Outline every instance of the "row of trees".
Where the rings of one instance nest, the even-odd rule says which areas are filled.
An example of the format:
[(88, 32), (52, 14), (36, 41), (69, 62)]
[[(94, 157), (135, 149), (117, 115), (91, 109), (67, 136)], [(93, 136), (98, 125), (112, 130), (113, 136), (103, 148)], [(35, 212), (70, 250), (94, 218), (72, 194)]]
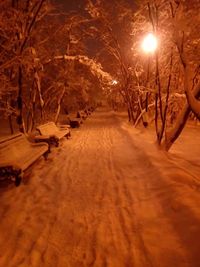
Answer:
[[(21, 131), (31, 131), (35, 124), (52, 116), (56, 122), (61, 109), (76, 110), (94, 102), (101, 96), (102, 87), (104, 93), (114, 107), (119, 104), (126, 107), (129, 121), (135, 125), (142, 121), (146, 128), (151, 121), (155, 123), (157, 143), (165, 149), (168, 150), (181, 133), (191, 112), (199, 120), (200, 114), (199, 50), (200, 38), (198, 30), (200, 5), (198, 0), (149, 0), (133, 2), (126, 0), (111, 1), (99, 0), (86, 0), (85, 10), (80, 13), (74, 12), (64, 13), (60, 8), (53, 5), (50, 0), (2, 0), (0, 4), (0, 109), (10, 121), (14, 115)], [(159, 40), (159, 45), (154, 55), (147, 56), (141, 49), (141, 41), (147, 32), (153, 32)], [(113, 85), (111, 79), (115, 79), (119, 82)], [(89, 52), (88, 47), (93, 47)]]
[[(137, 6), (130, 5), (130, 1), (118, 1), (113, 12), (113, 3), (108, 3), (104, 1), (89, 2), (88, 9), (92, 17), (99, 20), (98, 30), (104, 47), (103, 57), (107, 52), (113, 61), (112, 68), (114, 74), (119, 83), (107, 92), (111, 102), (121, 101), (126, 105), (128, 113), (129, 121), (136, 126), (139, 121), (143, 121), (144, 126), (147, 127), (149, 121), (154, 121), (156, 130), (157, 144), (167, 150), (169, 150), (173, 143), (178, 138), (191, 114), (200, 120), (200, 103), (199, 99), (200, 95), (200, 59), (199, 47), (200, 43), (200, 35), (198, 29), (200, 19), (199, 15), (200, 7), (199, 1), (156, 0), (138, 1)], [(149, 32), (154, 33), (157, 37), (159, 43), (158, 48), (154, 54), (147, 56), (141, 49), (141, 44), (142, 38)]]
[[(100, 85), (99, 81), (103, 83), (111, 79), (109, 75), (103, 71), (101, 65), (87, 56), (85, 42), (90, 33), (88, 29), (89, 20), (77, 14), (71, 13), (65, 13), (58, 7), (56, 8), (50, 1), (44, 0), (3, 0), (0, 4), (0, 78), (1, 82), (0, 91), (0, 104), (1, 114), (4, 114), (12, 123), (12, 116), (16, 118), (20, 131), (29, 132), (34, 128), (35, 124), (48, 119), (49, 115), (57, 122), (61, 108), (70, 110), (77, 110), (96, 101), (98, 94), (100, 94)], [(12, 124), (10, 124), (12, 132)]]

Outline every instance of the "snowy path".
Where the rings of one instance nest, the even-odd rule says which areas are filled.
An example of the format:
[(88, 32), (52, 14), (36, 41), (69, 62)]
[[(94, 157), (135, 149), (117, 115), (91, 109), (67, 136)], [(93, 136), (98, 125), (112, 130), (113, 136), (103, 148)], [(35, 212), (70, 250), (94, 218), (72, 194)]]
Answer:
[(200, 184), (198, 174), (186, 171), (176, 165), (161, 152), (154, 153), (154, 157), (150, 158), (131, 136), (112, 113), (98, 111), (88, 119), (83, 127), (74, 133), (72, 139), (64, 142), (58, 149), (54, 149), (48, 161), (49, 165), (41, 159), (29, 172), (23, 184), (17, 188), (11, 186), (0, 189), (0, 267), (130, 267), (200, 267)]

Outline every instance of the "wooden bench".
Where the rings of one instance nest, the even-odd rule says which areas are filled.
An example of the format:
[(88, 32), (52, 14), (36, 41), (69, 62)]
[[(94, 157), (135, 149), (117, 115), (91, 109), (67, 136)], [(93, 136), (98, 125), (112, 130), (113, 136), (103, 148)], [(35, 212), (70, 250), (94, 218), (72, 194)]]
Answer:
[(87, 116), (91, 115), (91, 112), (89, 108), (86, 108), (84, 111)]
[(64, 124), (69, 124), (71, 128), (79, 128), (82, 122), (82, 119), (80, 118), (75, 118), (75, 115), (74, 117), (71, 113), (70, 115), (66, 115), (66, 116), (61, 122)]
[(92, 106), (88, 108), (88, 110), (91, 114), (94, 110), (94, 106), (93, 108)]
[(23, 133), (19, 133), (14, 135), (3, 138), (0, 139), (0, 179), (10, 179), (15, 181), (15, 185), (18, 186), (20, 183), (23, 176), (24, 171), (31, 165), (41, 156), (43, 155), (46, 160), (49, 151), (48, 144), (44, 143), (39, 143), (37, 144), (31, 143)]
[(49, 122), (39, 126), (36, 128), (43, 137), (45, 140), (49, 140), (49, 144), (53, 144), (56, 146), (60, 145), (59, 144), (60, 139), (61, 139), (64, 137), (68, 138), (67, 139), (71, 136), (69, 128), (71, 127), (68, 125), (59, 125), (59, 127), (53, 122)]

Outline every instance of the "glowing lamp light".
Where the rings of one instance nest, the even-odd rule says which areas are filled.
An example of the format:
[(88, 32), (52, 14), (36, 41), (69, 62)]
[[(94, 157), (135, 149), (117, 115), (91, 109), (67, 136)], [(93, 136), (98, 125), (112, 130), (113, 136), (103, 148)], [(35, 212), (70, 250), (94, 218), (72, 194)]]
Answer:
[(158, 45), (157, 38), (151, 33), (149, 33), (144, 39), (142, 43), (142, 48), (144, 52), (148, 53), (152, 53), (156, 50)]
[(113, 80), (112, 83), (114, 85), (118, 84), (119, 83), (115, 80)]

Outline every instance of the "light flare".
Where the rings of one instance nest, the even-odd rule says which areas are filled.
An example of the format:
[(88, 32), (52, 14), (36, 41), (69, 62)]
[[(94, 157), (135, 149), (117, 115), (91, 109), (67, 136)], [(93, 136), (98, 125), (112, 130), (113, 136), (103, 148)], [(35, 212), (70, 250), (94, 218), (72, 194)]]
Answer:
[(115, 80), (113, 80), (112, 83), (114, 85), (118, 84), (119, 83)]
[(151, 53), (155, 52), (156, 48), (157, 50), (158, 43), (157, 38), (151, 33), (149, 33), (144, 39), (142, 43), (142, 48), (145, 53)]

